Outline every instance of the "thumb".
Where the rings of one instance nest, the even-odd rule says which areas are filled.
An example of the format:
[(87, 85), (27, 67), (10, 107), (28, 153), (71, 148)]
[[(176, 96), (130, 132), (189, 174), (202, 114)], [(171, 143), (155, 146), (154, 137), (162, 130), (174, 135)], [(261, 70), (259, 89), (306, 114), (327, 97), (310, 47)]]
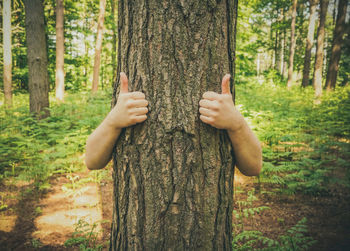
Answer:
[(223, 77), (221, 86), (222, 92), (222, 94), (229, 94), (231, 93), (230, 88), (230, 81), (231, 75), (229, 74), (227, 74)]
[(120, 93), (128, 93), (128, 79), (125, 73), (123, 72), (121, 72), (120, 75), (121, 86)]

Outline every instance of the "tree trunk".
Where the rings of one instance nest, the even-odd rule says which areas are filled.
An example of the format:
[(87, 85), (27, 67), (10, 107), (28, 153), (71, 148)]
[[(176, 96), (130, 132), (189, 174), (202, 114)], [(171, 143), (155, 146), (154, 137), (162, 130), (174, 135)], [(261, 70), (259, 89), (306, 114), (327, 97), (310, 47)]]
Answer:
[(56, 0), (56, 99), (60, 101), (64, 101), (64, 93), (65, 89), (64, 84), (64, 7), (63, 0)]
[(3, 73), (5, 106), (8, 108), (12, 107), (12, 62), (11, 39), (11, 0), (4, 0), (3, 5), (3, 61), (4, 64)]
[(94, 61), (93, 76), (92, 91), (93, 93), (97, 92), (98, 88), (99, 79), (100, 65), (101, 58), (102, 44), (103, 38), (104, 20), (105, 12), (106, 0), (100, 0), (99, 15), (98, 20), (97, 33), (96, 37), (95, 56)]
[(283, 40), (282, 35), (281, 28), (281, 24), (283, 21), (283, 16), (284, 16), (283, 12), (283, 8), (275, 10), (277, 11), (277, 23), (278, 25), (276, 29), (275, 48), (275, 55), (276, 61), (275, 68), (276, 72), (280, 73), (281, 58), (281, 54), (282, 50), (281, 41)]
[(293, 68), (295, 49), (296, 40), (295, 37), (295, 28), (297, 9), (297, 0), (293, 0), (292, 12), (291, 31), (291, 35), (290, 48), (289, 57), (288, 74), (287, 87), (290, 88), (291, 88), (293, 80)]
[[(226, 131), (216, 129), (199, 121), (198, 104), (203, 93), (208, 90), (220, 92), (221, 77), (226, 73), (231, 73), (234, 77), (234, 47), (237, 1), (210, 1), (206, 4), (196, 0), (182, 1), (158, 1), (154, 0), (133, 2), (121, 0), (119, 4), (118, 53), (118, 73), (125, 71), (129, 78), (129, 91), (144, 91), (149, 104), (148, 119), (143, 123), (123, 130), (116, 144), (114, 155), (114, 212), (111, 239), (111, 250), (232, 250), (232, 223), (234, 160), (232, 147)], [(114, 88), (114, 105), (119, 86), (117, 81)]]
[(317, 0), (311, 0), (309, 1), (310, 7), (310, 13), (308, 31), (306, 42), (305, 54), (304, 59), (304, 65), (303, 72), (302, 87), (305, 87), (309, 85), (310, 66), (311, 62), (311, 51), (313, 46), (315, 25), (317, 16), (316, 10)]
[(345, 31), (345, 22), (346, 14), (347, 10), (348, 0), (339, 0), (338, 9), (337, 19), (335, 29), (334, 28), (332, 47), (331, 54), (328, 71), (327, 73), (326, 84), (327, 91), (333, 90), (334, 89), (336, 85), (337, 75), (338, 75), (339, 63), (341, 56), (341, 49), (343, 42), (343, 38)]
[(333, 9), (332, 20), (332, 24), (335, 25), (336, 21), (336, 12), (337, 6), (339, 3), (339, 1), (335, 0), (333, 2)]
[[(285, 71), (285, 59), (284, 59), (286, 44), (286, 30), (287, 29), (283, 28), (283, 37), (281, 41), (281, 46), (280, 63), (280, 70), (281, 78), (284, 79)], [(283, 19), (284, 21), (285, 16), (284, 14)]]
[(115, 0), (112, 0), (110, 1), (111, 5), (111, 16), (113, 21), (112, 24), (112, 35), (113, 33), (112, 42), (112, 69), (113, 69), (112, 73), (112, 77), (113, 81), (112, 81), (113, 83), (116, 79), (117, 65), (116, 59), (117, 41), (117, 28), (115, 16)]
[(88, 30), (90, 30), (88, 17), (90, 16), (86, 13), (88, 13), (88, 9), (86, 0), (84, 0), (83, 4), (84, 8), (83, 13), (83, 19), (84, 21), (83, 26), (84, 46), (84, 84), (86, 88), (88, 85), (88, 81), (90, 70), (89, 72), (90, 64), (89, 47), (88, 34)]
[(323, 56), (324, 39), (325, 33), (325, 25), (326, 17), (328, 6), (329, 1), (327, 0), (320, 0), (320, 5), (319, 24), (317, 34), (317, 40), (316, 53), (314, 70), (313, 81), (313, 85), (315, 89), (315, 95), (318, 99), (322, 94), (322, 78)]
[(49, 88), (48, 78), (47, 53), (44, 18), (43, 4), (42, 0), (24, 0), (25, 10), (26, 35), (27, 47), (28, 74), (29, 80), (30, 106), (30, 111), (36, 114), (40, 119), (49, 116), (49, 100), (48, 96)]

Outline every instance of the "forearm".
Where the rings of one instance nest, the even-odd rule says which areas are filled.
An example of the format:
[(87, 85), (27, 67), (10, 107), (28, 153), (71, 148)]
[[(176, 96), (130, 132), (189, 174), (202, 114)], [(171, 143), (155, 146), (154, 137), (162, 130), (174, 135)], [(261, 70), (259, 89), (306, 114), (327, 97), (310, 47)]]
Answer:
[(244, 120), (242, 117), (242, 126), (238, 129), (234, 131), (230, 130), (227, 130), (231, 141), (233, 146), (236, 159), (236, 163), (238, 168), (244, 175), (251, 176), (255, 176), (259, 174), (262, 167), (262, 151), (261, 146), (259, 141), (255, 135)]
[(111, 159), (114, 145), (120, 134), (122, 129), (114, 128), (110, 125), (108, 121), (108, 116), (95, 130), (89, 137), (86, 144), (86, 151), (85, 162), (87, 167), (92, 170), (96, 169), (100, 169), (105, 167)]

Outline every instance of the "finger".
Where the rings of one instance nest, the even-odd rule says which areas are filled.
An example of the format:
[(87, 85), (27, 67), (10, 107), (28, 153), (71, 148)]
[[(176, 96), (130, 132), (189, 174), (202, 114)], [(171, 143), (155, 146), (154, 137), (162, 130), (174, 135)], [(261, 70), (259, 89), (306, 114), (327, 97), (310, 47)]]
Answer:
[(222, 94), (228, 94), (232, 93), (230, 91), (230, 81), (231, 75), (229, 74), (227, 74), (223, 77), (221, 86)]
[(201, 107), (209, 109), (216, 110), (218, 109), (218, 103), (216, 101), (212, 101), (207, 99), (202, 99), (202, 101), (201, 99), (199, 103), (200, 107)]
[(123, 72), (121, 72), (120, 75), (121, 86), (120, 93), (128, 93), (128, 79), (125, 73)]
[(207, 124), (211, 124), (213, 121), (211, 118), (203, 115), (200, 115), (200, 117), (201, 121)]
[(128, 106), (129, 108), (138, 107), (146, 107), (148, 105), (148, 101), (144, 99), (137, 99), (133, 100), (129, 100), (128, 102)]
[(141, 115), (139, 116), (135, 116), (135, 117), (134, 119), (135, 123), (140, 123), (146, 120), (147, 118), (147, 116), (145, 115)]
[(205, 99), (212, 100), (216, 100), (220, 98), (220, 94), (210, 91), (207, 92), (206, 91), (203, 95), (204, 100)]
[(210, 110), (206, 108), (201, 107), (199, 110), (200, 114), (206, 116), (206, 117), (210, 117), (214, 114), (211, 113), (214, 113)]
[(136, 91), (138, 92), (133, 92), (131, 93), (131, 97), (135, 99), (145, 99), (145, 94), (141, 92)]
[(137, 108), (133, 108), (130, 112), (133, 114), (138, 115), (136, 116), (143, 115), (147, 114), (148, 110), (148, 108), (146, 107), (135, 107)]

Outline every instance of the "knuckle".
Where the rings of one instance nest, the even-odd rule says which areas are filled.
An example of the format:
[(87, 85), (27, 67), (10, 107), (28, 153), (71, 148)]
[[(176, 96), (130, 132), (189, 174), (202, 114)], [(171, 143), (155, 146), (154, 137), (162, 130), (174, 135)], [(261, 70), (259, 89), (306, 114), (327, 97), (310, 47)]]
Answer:
[(221, 108), (220, 107), (219, 103), (216, 102), (214, 103), (212, 109), (213, 107), (213, 110), (217, 111)]
[(128, 108), (132, 108), (133, 107), (133, 103), (132, 100), (128, 100), (126, 103), (126, 107)]

